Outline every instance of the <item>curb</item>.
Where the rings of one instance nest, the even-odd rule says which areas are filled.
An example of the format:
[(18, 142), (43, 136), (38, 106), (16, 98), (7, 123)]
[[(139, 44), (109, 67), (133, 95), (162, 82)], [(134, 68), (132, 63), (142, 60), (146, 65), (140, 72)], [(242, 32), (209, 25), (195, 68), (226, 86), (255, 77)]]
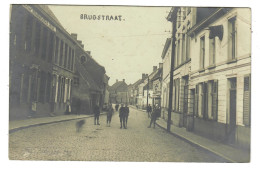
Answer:
[[(167, 130), (167, 129), (157, 123), (155, 124), (162, 129), (163, 129), (167, 132), (176, 137), (192, 145), (202, 149), (213, 154), (218, 156), (226, 160), (231, 163), (240, 163), (238, 162), (233, 160), (217, 152), (206, 147), (201, 145), (186, 138), (182, 136), (177, 134), (170, 131), (169, 133)], [(143, 112), (146, 112), (140, 109), (135, 109)], [(132, 108), (134, 108), (133, 106)]]
[[(85, 116), (80, 118), (76, 118), (70, 119), (60, 120), (48, 122), (41, 123), (29, 125), (28, 126), (24, 126), (12, 129), (9, 130), (9, 134), (16, 132), (20, 130), (21, 130), (33, 127), (41, 126), (51, 124), (70, 121), (76, 120), (90, 118), (95, 116), (93, 115), (89, 115), (91, 116)], [(100, 115), (104, 115), (107, 113), (102, 113), (104, 114), (100, 114)]]
[(170, 131), (169, 133), (167, 130), (167, 129), (157, 123), (155, 124), (162, 129), (166, 130), (165, 131), (178, 138), (196, 147), (201, 148), (201, 149), (211, 153), (226, 160), (231, 163), (240, 163), (238, 162), (237, 162), (217, 152), (206, 147), (201, 145), (186, 138)]

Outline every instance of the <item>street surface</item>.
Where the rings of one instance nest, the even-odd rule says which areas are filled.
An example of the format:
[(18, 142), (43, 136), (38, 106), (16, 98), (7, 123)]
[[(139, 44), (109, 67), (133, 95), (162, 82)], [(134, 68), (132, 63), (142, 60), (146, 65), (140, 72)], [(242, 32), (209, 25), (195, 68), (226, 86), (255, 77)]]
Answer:
[(86, 123), (81, 132), (77, 133), (75, 125), (76, 121), (70, 121), (29, 128), (15, 132), (9, 135), (9, 158), (12, 160), (65, 160), (88, 161), (151, 161), (155, 162), (159, 161), (172, 162), (225, 162), (225, 160), (175, 137), (164, 130), (156, 126), (156, 128), (146, 128), (149, 124), (149, 120), (146, 113), (130, 108), (130, 112), (128, 122), (128, 129), (120, 129), (120, 125), (118, 112), (115, 112), (112, 118), (111, 127), (106, 127), (106, 116), (100, 116), (100, 125), (94, 125), (94, 118), (85, 119)]

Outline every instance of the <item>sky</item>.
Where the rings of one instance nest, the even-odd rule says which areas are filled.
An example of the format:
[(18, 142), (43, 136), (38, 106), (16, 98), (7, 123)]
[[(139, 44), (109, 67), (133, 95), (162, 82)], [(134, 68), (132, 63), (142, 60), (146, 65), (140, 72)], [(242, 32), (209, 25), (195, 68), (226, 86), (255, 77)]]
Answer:
[[(50, 10), (51, 9), (62, 25), (69, 33), (77, 33), (78, 39), (83, 41), (85, 51), (90, 51), (93, 58), (101, 65), (105, 67), (106, 73), (110, 78), (109, 85), (115, 83), (116, 79), (120, 80), (125, 79), (127, 84), (133, 83), (141, 78), (142, 73), (151, 74), (154, 65), (158, 67), (160, 62), (162, 62), (161, 56), (164, 45), (167, 38), (171, 37), (171, 23), (166, 20), (166, 18), (171, 8), (172, 7), (148, 7), (126, 6), (71, 6), (49, 5)], [(91, 16), (95, 15), (97, 18), (100, 14), (100, 20), (81, 19), (81, 14)], [(110, 18), (112, 16), (114, 20), (106, 20), (107, 14)], [(103, 20), (102, 14), (105, 16)]]

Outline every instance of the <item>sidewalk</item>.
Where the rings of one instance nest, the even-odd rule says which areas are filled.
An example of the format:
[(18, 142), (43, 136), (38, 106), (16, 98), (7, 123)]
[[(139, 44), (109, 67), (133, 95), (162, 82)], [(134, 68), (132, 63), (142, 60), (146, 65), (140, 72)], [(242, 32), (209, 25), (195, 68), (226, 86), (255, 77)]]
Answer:
[[(219, 156), (231, 162), (238, 163), (250, 162), (250, 151), (248, 151), (240, 149), (212, 140), (195, 134), (191, 132), (186, 131), (186, 129), (184, 128), (177, 127), (171, 124), (171, 128), (170, 133), (186, 141), (202, 148)], [(156, 121), (157, 126), (158, 126), (166, 130), (167, 130), (167, 122), (161, 118), (160, 119)], [(139, 110), (145, 112), (144, 110), (137, 109)], [(136, 109), (137, 108), (133, 107), (134, 108)]]
[[(9, 121), (9, 134), (17, 131), (20, 130), (31, 127), (43, 125), (55, 123), (61, 122), (74, 120), (86, 118), (92, 117), (95, 115), (78, 115), (72, 114), (70, 115), (62, 115), (50, 117), (32, 118), (24, 120), (19, 120)], [(107, 113), (106, 112), (104, 112), (99, 115), (103, 115)]]

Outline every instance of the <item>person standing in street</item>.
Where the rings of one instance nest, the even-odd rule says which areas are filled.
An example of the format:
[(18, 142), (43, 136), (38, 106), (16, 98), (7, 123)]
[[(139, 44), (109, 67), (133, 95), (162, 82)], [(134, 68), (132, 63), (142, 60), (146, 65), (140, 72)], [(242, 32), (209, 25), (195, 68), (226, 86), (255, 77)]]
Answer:
[(157, 103), (154, 109), (151, 114), (151, 118), (150, 125), (149, 124), (148, 128), (151, 128), (152, 123), (153, 124), (153, 128), (155, 128), (156, 121), (159, 116), (160, 116), (160, 111), (161, 113), (160, 108)]
[(125, 108), (123, 104), (121, 104), (121, 106), (119, 110), (120, 124), (120, 126), (121, 124), (120, 129), (122, 129), (122, 124), (124, 128), (126, 128), (125, 125)]
[(109, 104), (107, 115), (107, 126), (111, 127), (110, 126), (110, 125), (113, 113), (114, 113), (114, 108), (113, 110), (112, 104)]
[(150, 104), (147, 106), (148, 119), (149, 118), (151, 117), (152, 108)]
[(125, 106), (125, 121), (126, 127), (124, 128), (127, 128), (128, 119), (129, 113), (129, 108), (127, 104)]
[(118, 102), (115, 106), (116, 111), (118, 111), (119, 106)]
[(97, 125), (95, 124), (100, 125), (99, 120), (100, 110), (98, 105), (95, 105), (94, 108), (93, 113), (94, 111), (94, 125)]

